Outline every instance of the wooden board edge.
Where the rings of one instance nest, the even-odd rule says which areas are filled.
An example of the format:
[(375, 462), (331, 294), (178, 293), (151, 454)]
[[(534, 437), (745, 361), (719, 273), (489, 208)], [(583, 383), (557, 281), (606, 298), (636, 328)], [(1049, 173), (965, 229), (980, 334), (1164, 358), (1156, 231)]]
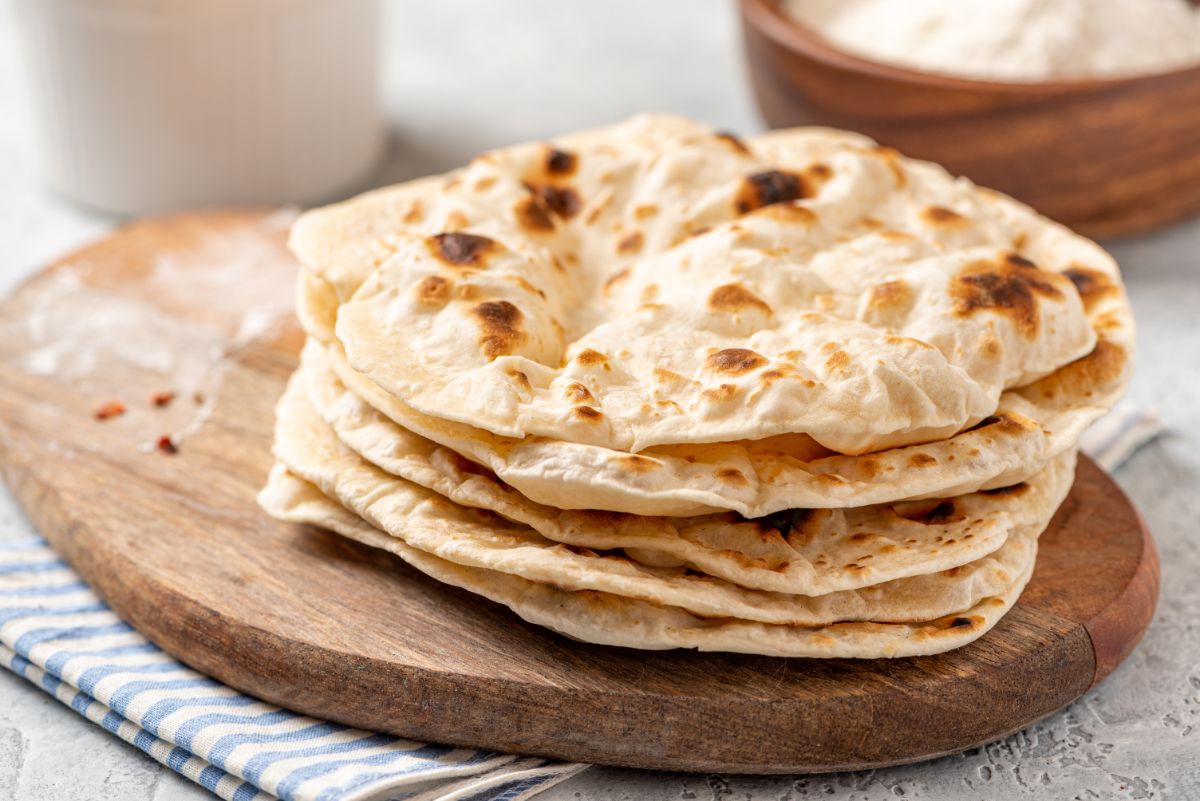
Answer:
[(1118, 597), (1097, 615), (1083, 624), (1092, 644), (1096, 665), (1091, 687), (1095, 687), (1131, 654), (1143, 637), (1151, 622), (1156, 608), (1160, 590), (1160, 563), (1154, 539), (1140, 511), (1125, 497), (1127, 505), (1133, 510), (1141, 536), (1141, 554), (1135, 572)]

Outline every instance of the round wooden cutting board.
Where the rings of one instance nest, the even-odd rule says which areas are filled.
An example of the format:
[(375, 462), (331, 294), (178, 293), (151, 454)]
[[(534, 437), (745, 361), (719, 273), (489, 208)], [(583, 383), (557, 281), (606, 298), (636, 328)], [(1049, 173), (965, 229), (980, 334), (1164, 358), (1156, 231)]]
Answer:
[(577, 643), (524, 622), (502, 607), (426, 579), (391, 556), (316, 529), (280, 524), (259, 511), (253, 500), (269, 469), (273, 405), (294, 363), (301, 336), (288, 312), (293, 267), (283, 247), (287, 215), (226, 212), (136, 222), (39, 274), (0, 306), (0, 462), (7, 482), (49, 541), (120, 614), (166, 650), (196, 668), (250, 694), (318, 717), (420, 739), (583, 761), (673, 770), (781, 773), (861, 768), (913, 761), (966, 749), (1017, 730), (1055, 711), (1097, 684), (1132, 650), (1150, 620), (1158, 591), (1158, 565), (1150, 534), (1125, 496), (1093, 462), (1082, 459), (1073, 491), (1044, 535), (1036, 573), (1017, 606), (992, 632), (970, 646), (936, 657), (868, 661), (784, 659), (689, 652), (647, 652)]

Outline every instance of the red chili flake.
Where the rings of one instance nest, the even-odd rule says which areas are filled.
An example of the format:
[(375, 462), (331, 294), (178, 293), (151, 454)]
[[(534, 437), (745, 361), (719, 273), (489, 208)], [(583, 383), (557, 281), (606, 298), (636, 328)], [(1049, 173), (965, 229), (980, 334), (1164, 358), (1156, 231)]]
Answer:
[(93, 413), (94, 418), (101, 421), (120, 416), (124, 414), (126, 410), (125, 406), (122, 402), (113, 400), (104, 403), (95, 409)]
[(155, 407), (161, 408), (170, 404), (176, 396), (176, 392), (167, 390), (154, 393), (151, 397), (151, 401)]
[(157, 440), (156, 447), (164, 453), (173, 455), (178, 453), (178, 448), (170, 436), (164, 435)]

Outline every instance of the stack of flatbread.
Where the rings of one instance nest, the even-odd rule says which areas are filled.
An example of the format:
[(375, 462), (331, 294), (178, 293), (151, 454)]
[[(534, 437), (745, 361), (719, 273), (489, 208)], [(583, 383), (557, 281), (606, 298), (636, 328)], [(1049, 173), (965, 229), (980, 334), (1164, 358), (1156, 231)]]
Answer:
[(640, 116), (612, 127), (486, 153), (460, 170), (378, 191), (301, 217), (290, 242), (304, 267), (296, 301), (309, 341), (278, 409), (274, 470), (259, 502), (275, 517), (324, 526), (395, 553), (427, 575), (502, 603), (527, 620), (584, 641), (651, 649), (690, 648), (805, 657), (888, 657), (938, 653), (979, 638), (1013, 605), (1033, 571), (1038, 539), (1071, 486), (1079, 434), (1121, 395), (1132, 363), (1133, 323), (1116, 264), (1101, 248), (1009, 199), (852, 134), (822, 129), (787, 130), (742, 140), (677, 117)]

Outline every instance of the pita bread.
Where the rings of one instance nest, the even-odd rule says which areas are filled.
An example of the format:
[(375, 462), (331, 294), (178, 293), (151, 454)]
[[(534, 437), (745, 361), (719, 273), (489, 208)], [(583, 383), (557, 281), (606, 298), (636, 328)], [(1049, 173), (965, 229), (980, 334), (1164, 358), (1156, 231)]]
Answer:
[(748, 517), (759, 517), (791, 508), (845, 508), (913, 499), (949, 497), (1021, 483), (1075, 446), (1084, 429), (1111, 407), (1124, 390), (1130, 366), (1132, 327), (1123, 296), (1111, 291), (1090, 301), (1094, 322), (1106, 338), (1092, 353), (1028, 387), (1005, 392), (992, 420), (942, 441), (859, 456), (832, 455), (801, 435), (762, 440), (653, 448), (636, 455), (537, 437), (515, 440), (416, 412), (347, 365), (330, 327), (338, 308), (332, 289), (307, 272), (297, 284), (297, 310), (310, 337), (327, 344), (328, 362), (348, 389), (404, 428), (447, 447), (488, 468), (504, 482), (535, 502), (562, 509), (599, 509), (643, 515), (685, 516), (732, 510)]
[(310, 340), (277, 410), (274, 469), (259, 502), (279, 518), (321, 525), (394, 553), (432, 577), (506, 605), (527, 620), (585, 641), (641, 648), (692, 648), (785, 656), (874, 658), (938, 653), (984, 634), (1014, 604), (1033, 571), (1038, 538), (1071, 486), (1079, 435), (1123, 393), (1132, 363), (1134, 325), (1117, 266), (1102, 249), (1012, 200), (852, 134), (815, 128), (774, 132), (743, 141), (676, 116), (642, 115), (619, 125), (486, 153), (460, 170), (375, 192), (301, 217), (290, 243), (303, 265), (296, 306)]
[[(383, 471), (433, 491), (458, 504), (493, 511), (510, 521), (528, 525), (546, 540), (596, 551), (620, 551), (645, 565), (691, 569), (748, 588), (809, 595), (856, 589), (903, 577), (956, 569), (999, 549), (1014, 530), (1041, 532), (1072, 485), (1074, 454), (1069, 452), (1024, 485), (951, 499), (840, 510), (798, 510), (763, 520), (748, 520), (732, 513), (682, 518), (623, 515), (592, 511), (565, 511), (532, 502), (458, 454), (402, 429), (346, 389), (329, 369), (320, 348), (311, 344), (305, 351), (299, 373), (311, 404), (345, 446)], [(297, 430), (316, 425), (295, 387), (280, 403), (280, 438), (288, 421), (307, 420)], [(943, 606), (942, 612), (971, 604), (958, 602)]]
[(1045, 524), (1025, 527), (1003, 547), (976, 564), (938, 572), (927, 564), (927, 573), (854, 592), (821, 593), (818, 597), (746, 589), (726, 581), (681, 568), (657, 567), (641, 564), (617, 552), (599, 552), (563, 545), (546, 539), (532, 529), (481, 510), (460, 506), (418, 485), (384, 473), (346, 448), (313, 411), (297, 382), (292, 385), (278, 408), (276, 456), (286, 467), (377, 528), (417, 548), (457, 564), (496, 571), (574, 591), (596, 591), (681, 608), (705, 618), (727, 617), (788, 625), (818, 625), (847, 620), (918, 620), (945, 615), (1012, 585), (1033, 558), (1033, 542)]
[[(335, 330), (351, 366), (419, 412), (518, 438), (538, 436), (634, 453), (656, 445), (721, 442), (803, 433), (835, 452), (854, 454), (944, 438), (991, 415), (1003, 390), (1027, 384), (1092, 351), (1097, 337), (1057, 252), (1037, 263), (1015, 252), (1002, 214), (978, 191), (938, 169), (906, 169), (853, 135), (805, 132), (759, 156), (754, 139), (738, 148), (695, 123), (649, 116), (574, 137), (572, 147), (531, 144), (486, 154), (439, 189), (437, 203), (455, 207), (457, 229), (426, 236), (402, 231), (393, 235), (397, 248), (340, 306)], [(639, 223), (632, 209), (640, 197), (673, 198)], [(704, 230), (679, 242), (681, 232)]]
[(258, 500), (265, 510), (280, 519), (326, 527), (359, 542), (395, 553), (412, 566), (436, 580), (469, 591), (506, 606), (527, 621), (582, 641), (644, 649), (690, 648), (705, 651), (725, 651), (787, 657), (872, 658), (929, 655), (961, 647), (983, 635), (1013, 606), (1033, 569), (1018, 577), (1004, 593), (985, 598), (968, 609), (931, 621), (908, 623), (847, 622), (818, 627), (784, 626), (728, 619), (706, 619), (679, 609), (592, 591), (565, 591), (549, 584), (540, 584), (499, 572), (462, 566), (409, 546), (403, 540), (384, 534), (277, 464)]
[[(911, 271), (915, 277), (880, 283), (903, 295), (926, 280), (919, 253), (944, 253), (949, 261), (974, 247), (1004, 247), (1071, 281), (1086, 319), (1092, 351), (1031, 384), (1006, 389), (981, 421), (936, 441), (852, 457), (835, 453), (804, 434), (791, 433), (708, 443), (658, 445), (639, 451), (644, 460), (631, 461), (627, 451), (587, 442), (585, 435), (501, 437), (478, 425), (454, 421), (453, 403), (427, 415), (362, 375), (346, 362), (334, 330), (345, 302), (398, 250), (436, 231), (457, 230), (478, 217), (493, 233), (502, 222), (486, 217), (489, 193), (467, 192), (469, 170), (379, 192), (305, 216), (293, 232), (293, 246), (311, 270), (301, 281), (298, 304), (310, 334), (327, 343), (341, 380), (394, 421), (485, 466), (530, 499), (561, 508), (591, 507), (637, 514), (693, 515), (728, 509), (756, 517), (794, 507), (833, 508), (960, 494), (1022, 482), (1074, 445), (1085, 428), (1115, 404), (1127, 384), (1133, 348), (1133, 321), (1115, 263), (1103, 250), (1011, 200), (962, 180), (950, 181), (936, 165), (902, 159), (858, 136), (814, 129), (769, 133), (744, 144), (760, 159), (787, 165), (852, 149), (855, 159), (879, 159), (894, 180), (880, 208), (893, 210), (882, 229), (853, 193), (824, 210), (822, 219), (847, 226), (831, 244), (823, 228), (810, 234), (804, 212), (819, 199), (772, 205), (688, 241), (679, 240), (695, 210), (678, 191), (667, 191), (673, 172), (655, 161), (659, 202), (639, 193), (632, 216), (641, 208), (648, 243), (641, 251), (689, 298), (704, 284), (682, 279), (682, 260), (669, 261), (665, 248), (683, 252), (708, 237), (747, 238), (737, 252), (756, 270), (778, 256), (767, 232), (776, 231), (796, 249), (814, 252), (809, 271), (838, 291), (818, 294), (837, 306), (840, 265), (849, 265), (859, 284)], [(672, 117), (629, 122), (624, 131), (632, 149), (660, 147), (641, 141), (660, 128), (682, 143), (680, 160), (711, 182), (718, 167), (695, 162), (713, 141), (737, 154), (739, 145)], [(600, 261), (612, 258), (611, 236), (561, 225), (546, 233), (590, 256), (608, 246)], [(481, 170), (517, 164), (545, 170), (553, 148), (532, 145), (485, 158)], [(894, 338), (911, 319), (868, 302), (862, 319)], [(628, 302), (664, 276), (630, 271), (608, 291)], [(967, 357), (976, 352), (962, 333), (981, 321), (989, 331), (997, 324), (990, 313), (949, 328), (958, 345), (941, 345)], [(493, 281), (489, 270), (449, 268), (460, 293), (473, 294), (473, 280)], [(562, 139), (562, 147), (601, 148), (608, 133)], [(1022, 382), (1050, 365), (1052, 360), (1023, 375), (1007, 372), (1006, 382)], [(516, 369), (504, 380), (536, 382), (527, 371)], [(728, 206), (709, 198), (705, 220)], [(574, 395), (596, 397), (582, 381)], [(700, 262), (720, 271), (722, 259)], [(937, 329), (917, 335), (938, 341)], [(872, 445), (887, 441), (875, 431)], [(586, 423), (573, 411), (576, 428)], [(380, 355), (395, 362), (395, 351)], [(805, 406), (828, 405), (820, 399)]]

